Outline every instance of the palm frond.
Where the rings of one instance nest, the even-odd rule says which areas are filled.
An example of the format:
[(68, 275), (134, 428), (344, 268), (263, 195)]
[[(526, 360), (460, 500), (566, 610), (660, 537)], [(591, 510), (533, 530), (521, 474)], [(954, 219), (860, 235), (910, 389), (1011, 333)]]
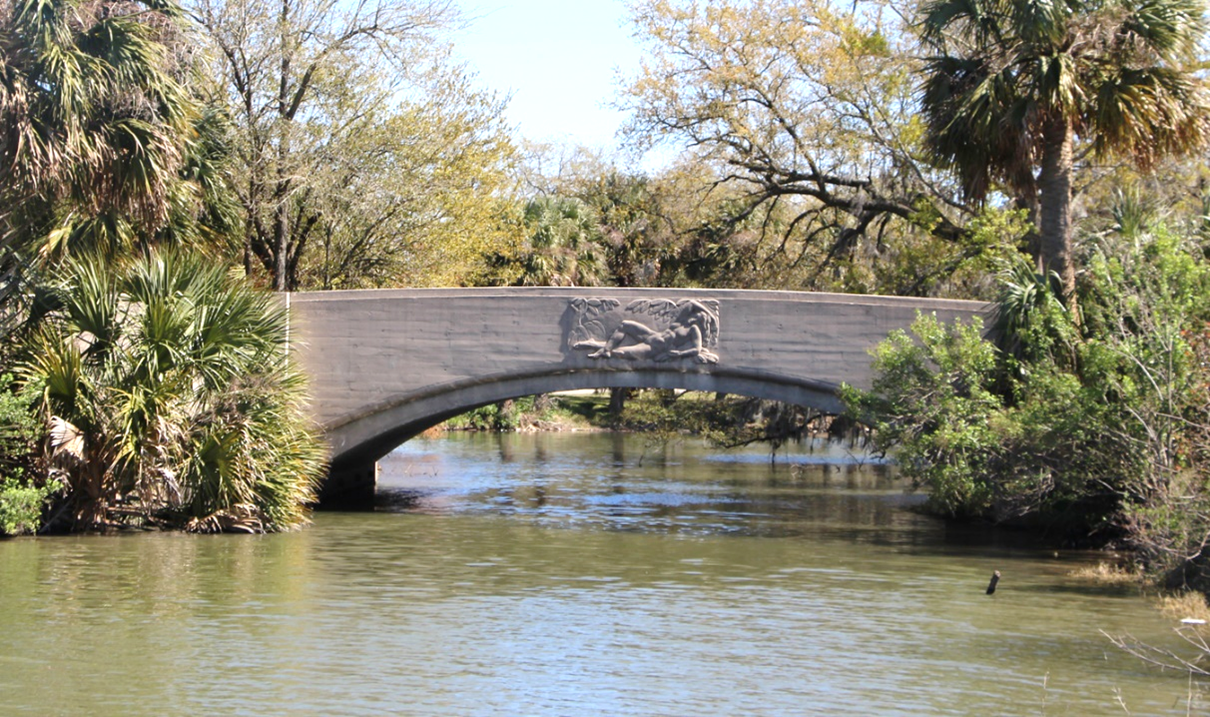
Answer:
[[(207, 258), (179, 251), (150, 251), (106, 280), (115, 267), (96, 255), (78, 258), (66, 264), (63, 282), (73, 286), (54, 320), (47, 321), (22, 375), (45, 386), (46, 415), (58, 416), (87, 435), (88, 465), (73, 467), (71, 485), (88, 487), (92, 509), (78, 511), (84, 520), (103, 520), (107, 506), (120, 495), (137, 501), (145, 516), (176, 520), (200, 530), (218, 527), (282, 530), (302, 522), (324, 468), (324, 443), (308, 422), (303, 408), (304, 384), (286, 355), (284, 308), (270, 296), (254, 291)], [(105, 352), (94, 338), (82, 342), (84, 326), (113, 325)]]

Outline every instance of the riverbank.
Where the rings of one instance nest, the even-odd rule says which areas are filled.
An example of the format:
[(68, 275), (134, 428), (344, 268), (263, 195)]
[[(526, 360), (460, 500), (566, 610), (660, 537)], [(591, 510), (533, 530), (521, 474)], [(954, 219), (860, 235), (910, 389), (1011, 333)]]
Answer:
[(722, 447), (768, 443), (773, 453), (788, 441), (813, 437), (844, 438), (864, 445), (865, 429), (849, 421), (796, 406), (734, 395), (672, 390), (603, 389), (572, 391), (528, 397), (488, 405), (449, 420), (432, 430), (428, 435), (436, 435), (446, 431), (540, 432), (553, 431), (613, 431), (650, 434), (654, 439), (669, 439), (676, 436), (698, 435)]
[(601, 394), (594, 391), (578, 391), (526, 397), (487, 405), (452, 418), (428, 431), (426, 435), (432, 436), (451, 431), (540, 432), (585, 431), (611, 430), (607, 420), (608, 408), (608, 394)]

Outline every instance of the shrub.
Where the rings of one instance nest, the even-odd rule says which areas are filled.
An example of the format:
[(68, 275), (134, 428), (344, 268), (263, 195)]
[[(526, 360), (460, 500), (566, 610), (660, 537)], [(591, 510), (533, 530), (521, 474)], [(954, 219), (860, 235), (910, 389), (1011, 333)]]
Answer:
[(15, 535), (38, 532), (42, 524), (42, 516), (47, 499), (59, 489), (57, 482), (37, 483), (30, 469), (34, 461), (35, 444), (39, 435), (38, 426), (33, 414), (33, 400), (36, 395), (34, 390), (16, 391), (13, 374), (2, 374), (0, 378), (0, 535)]
[(919, 315), (910, 330), (919, 340), (898, 329), (872, 351), (876, 376), (871, 393), (844, 386), (842, 396), (854, 416), (876, 427), (874, 446), (883, 451), (894, 448), (903, 472), (917, 487), (927, 488), (934, 511), (952, 517), (978, 517), (990, 512), (995, 494), (987, 475), (999, 449), (996, 430), (1003, 408), (1000, 398), (991, 392), (995, 366), (995, 347), (983, 340), (981, 320), (946, 327), (933, 315)]
[(41, 528), (44, 509), (50, 497), (59, 491), (59, 484), (52, 482), (40, 487), (23, 481), (21, 472), (14, 475), (0, 478), (0, 536), (6, 535), (11, 536), (36, 533)]
[(872, 391), (843, 390), (850, 414), (875, 426), (877, 446), (894, 450), (905, 474), (928, 491), (932, 508), (943, 515), (1007, 521), (1041, 521), (1059, 530), (1061, 537), (1096, 542), (1122, 537), (1157, 567), (1178, 555), (1199, 556), (1208, 536), (1206, 480), (1210, 466), (1210, 361), (1199, 354), (1209, 312), (1210, 268), (1195, 247), (1163, 231), (1138, 238), (1106, 237), (1094, 253), (1080, 285), (1083, 322), (1075, 321), (1054, 292), (1055, 283), (1015, 265), (1005, 274), (995, 333), (999, 345), (983, 338), (979, 323), (942, 326), (934, 317), (919, 317), (909, 333), (896, 332), (874, 350), (875, 379)]
[(254, 290), (205, 257), (181, 252), (153, 252), (118, 269), (96, 258), (67, 262), (53, 291), (59, 305), (30, 340), (22, 370), (27, 381), (42, 387), (39, 407), (49, 439), (46, 462), (64, 478), (77, 526), (87, 528), (131, 517), (194, 530), (278, 530), (300, 524), (324, 468), (322, 442), (305, 418), (303, 380), (286, 358), (286, 311), (271, 295)]

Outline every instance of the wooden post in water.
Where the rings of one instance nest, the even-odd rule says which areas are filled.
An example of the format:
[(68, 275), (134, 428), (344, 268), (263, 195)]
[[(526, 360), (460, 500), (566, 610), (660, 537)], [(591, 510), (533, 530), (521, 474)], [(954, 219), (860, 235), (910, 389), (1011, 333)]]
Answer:
[(1000, 571), (994, 571), (987, 589), (986, 594), (991, 595), (995, 592), (998, 582), (1001, 576)]

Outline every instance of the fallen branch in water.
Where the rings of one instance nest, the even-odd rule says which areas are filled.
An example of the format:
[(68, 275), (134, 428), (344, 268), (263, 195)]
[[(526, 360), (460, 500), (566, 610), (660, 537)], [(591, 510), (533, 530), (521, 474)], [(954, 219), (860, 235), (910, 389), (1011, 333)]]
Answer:
[(1210, 667), (1203, 663), (1210, 658), (1210, 644), (1199, 631), (1191, 627), (1181, 627), (1174, 630), (1180, 637), (1198, 652), (1191, 660), (1181, 656), (1171, 650), (1154, 646), (1143, 642), (1129, 634), (1115, 636), (1101, 631), (1115, 646), (1149, 664), (1168, 670), (1184, 671), (1196, 676), (1210, 676)]

